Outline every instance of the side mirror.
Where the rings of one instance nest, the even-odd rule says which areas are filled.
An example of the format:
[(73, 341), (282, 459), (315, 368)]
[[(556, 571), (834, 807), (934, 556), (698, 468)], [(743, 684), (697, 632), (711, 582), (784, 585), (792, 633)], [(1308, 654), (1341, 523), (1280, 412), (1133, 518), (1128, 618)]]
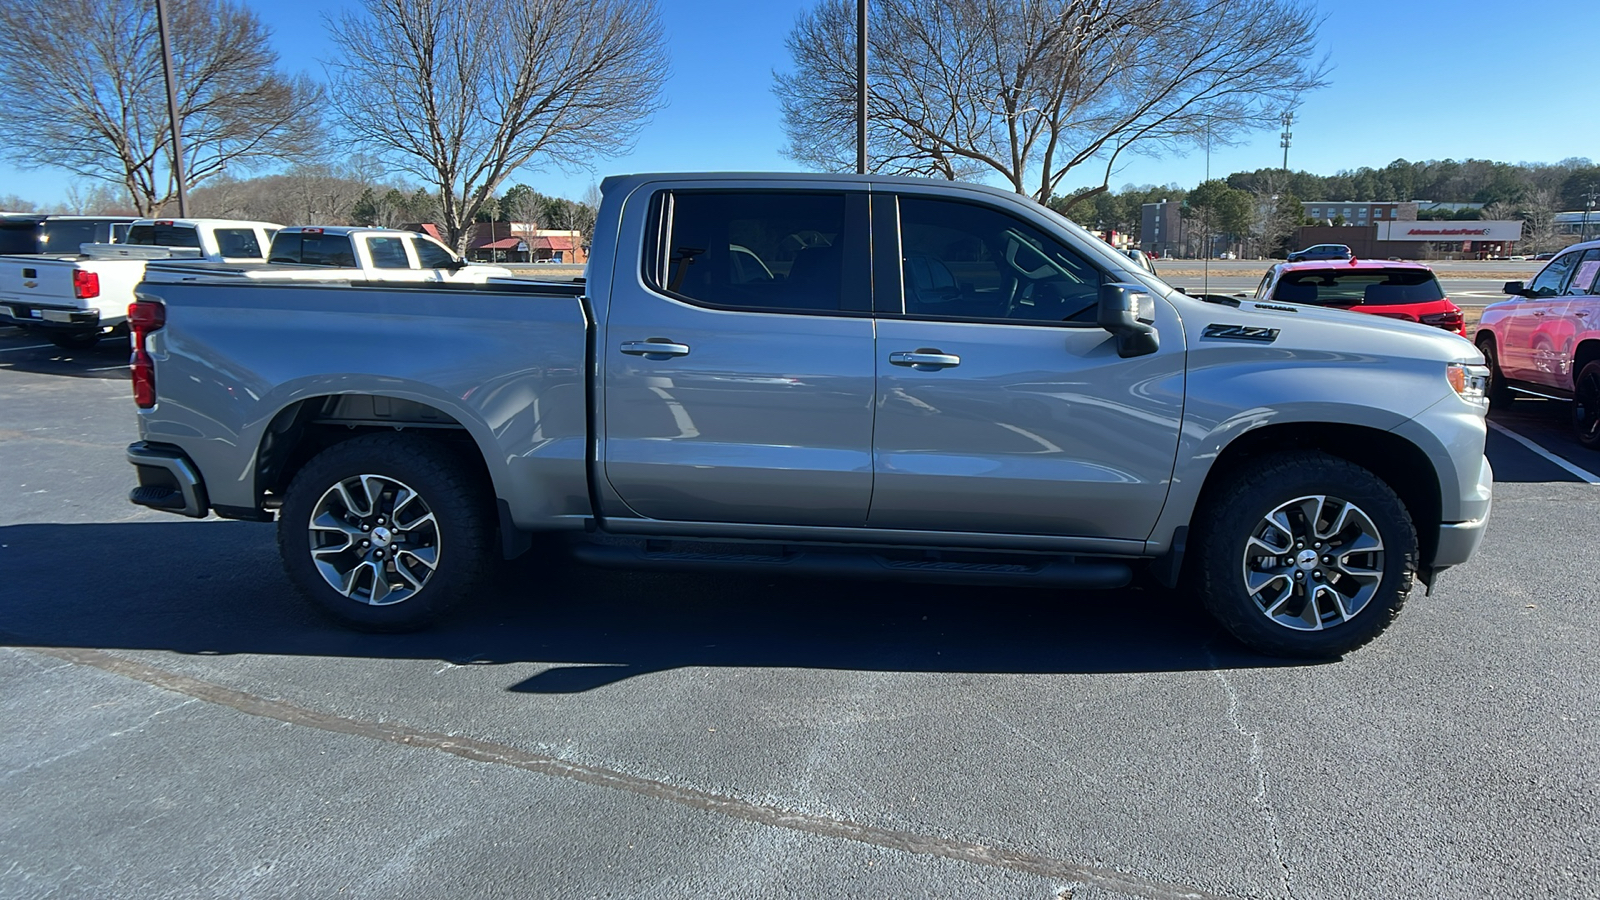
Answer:
[(1157, 352), (1159, 340), (1155, 326), (1155, 299), (1144, 286), (1121, 283), (1101, 284), (1098, 297), (1097, 324), (1115, 337), (1119, 356), (1125, 359)]
[(1510, 281), (1503, 284), (1503, 292), (1508, 295), (1517, 296), (1526, 296), (1526, 290), (1523, 281)]

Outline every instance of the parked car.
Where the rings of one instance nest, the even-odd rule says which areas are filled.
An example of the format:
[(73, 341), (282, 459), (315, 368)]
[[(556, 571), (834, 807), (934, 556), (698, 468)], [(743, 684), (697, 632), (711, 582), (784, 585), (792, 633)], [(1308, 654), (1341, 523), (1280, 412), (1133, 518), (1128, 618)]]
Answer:
[[(1383, 327), (1342, 310), (1187, 298), (1072, 222), (1014, 193), (976, 185), (874, 176), (722, 174), (607, 178), (585, 284), (353, 285), (208, 279), (142, 285), (134, 311), (133, 385), (141, 440), (127, 450), (138, 479), (132, 502), (185, 515), (278, 521), (279, 546), (292, 583), (329, 613), (355, 628), (415, 629), (476, 592), (493, 554), (516, 555), (537, 535), (566, 537), (583, 560), (614, 564), (1086, 589), (1124, 586), (1138, 568), (1169, 587), (1181, 578), (1230, 632), (1264, 653), (1319, 657), (1345, 652), (1377, 636), (1397, 614), (1415, 578), (1428, 583), (1475, 552), (1489, 514), (1492, 474), (1483, 456), (1486, 372), (1473, 345), (1430, 328)], [(761, 265), (732, 265), (738, 247)]]
[(1139, 249), (1134, 248), (1130, 248), (1121, 251), (1142, 268), (1152, 274), (1156, 272), (1150, 255)]
[(1552, 259), (1556, 254), (1553, 252), (1542, 252), (1533, 255), (1528, 258), (1537, 261), (1544, 261)]
[(1465, 337), (1465, 320), (1461, 309), (1447, 297), (1432, 270), (1424, 264), (1404, 261), (1351, 260), (1347, 262), (1294, 262), (1277, 264), (1270, 269), (1258, 286), (1255, 296), (1260, 300), (1338, 308), (1435, 326)]
[(0, 255), (60, 253), (79, 253), (81, 245), (88, 243), (113, 243), (125, 240), (128, 227), (137, 218), (130, 216), (80, 216), (0, 213)]
[(1573, 401), (1573, 420), (1579, 442), (1587, 448), (1600, 450), (1600, 240), (1571, 246), (1552, 259), (1530, 282), (1507, 282), (1503, 290), (1511, 299), (1487, 306), (1474, 338), (1491, 372), (1490, 398), (1496, 405), (1509, 402), (1517, 393)]
[(243, 278), (255, 281), (308, 281), (421, 282), (474, 283), (493, 278), (512, 278), (514, 273), (503, 267), (466, 261), (429, 236), (409, 231), (360, 226), (289, 226), (278, 231), (272, 239), (266, 262), (202, 262), (174, 261), (151, 264), (146, 270), (145, 282), (195, 279), (214, 276)]
[(138, 219), (129, 224), (125, 241), (113, 243), (85, 243), (68, 253), (0, 256), (0, 323), (16, 325), (36, 333), (63, 348), (82, 349), (96, 345), (103, 336), (127, 334), (126, 312), (149, 261), (174, 257), (222, 262), (260, 261), (273, 233), (281, 226), (271, 223), (213, 219)]
[(1347, 259), (1353, 258), (1352, 248), (1342, 244), (1318, 244), (1307, 248), (1289, 253), (1286, 261), (1293, 262), (1307, 260)]

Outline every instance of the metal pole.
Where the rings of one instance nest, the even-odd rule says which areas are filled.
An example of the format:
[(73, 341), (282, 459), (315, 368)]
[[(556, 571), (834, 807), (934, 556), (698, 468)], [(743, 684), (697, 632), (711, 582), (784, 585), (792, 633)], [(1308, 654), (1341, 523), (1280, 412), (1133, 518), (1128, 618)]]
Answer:
[(159, 43), (161, 47), (172, 141), (172, 173), (176, 182), (179, 216), (187, 217), (186, 179), (183, 160), (180, 121), (176, 96), (174, 70), (166, 19), (165, 0), (155, 0), (158, 24)]
[(857, 0), (857, 170), (857, 174), (866, 174), (867, 170), (867, 0)]

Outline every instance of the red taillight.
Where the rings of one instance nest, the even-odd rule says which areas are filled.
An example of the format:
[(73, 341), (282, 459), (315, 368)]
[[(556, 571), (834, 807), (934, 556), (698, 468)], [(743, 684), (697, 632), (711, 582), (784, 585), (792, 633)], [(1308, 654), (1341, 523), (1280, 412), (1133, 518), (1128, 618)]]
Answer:
[(129, 306), (128, 315), (133, 352), (130, 362), (133, 388), (137, 406), (142, 409), (154, 408), (156, 402), (154, 364), (147, 347), (147, 339), (150, 334), (162, 328), (165, 322), (165, 304), (143, 300), (138, 300)]
[(1464, 317), (1462, 311), (1458, 308), (1453, 308), (1445, 312), (1423, 315), (1419, 319), (1421, 323), (1445, 329), (1465, 337), (1466, 333)]
[(74, 270), (72, 279), (75, 298), (81, 299), (90, 299), (98, 297), (100, 293), (99, 275), (95, 272), (78, 269)]

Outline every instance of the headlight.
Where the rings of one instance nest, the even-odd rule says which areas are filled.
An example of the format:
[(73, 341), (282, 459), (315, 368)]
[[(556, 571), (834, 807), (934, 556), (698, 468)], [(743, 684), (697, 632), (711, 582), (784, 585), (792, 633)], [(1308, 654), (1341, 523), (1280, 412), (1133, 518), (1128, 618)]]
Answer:
[(1456, 362), (1447, 365), (1446, 373), (1447, 381), (1454, 391), (1466, 401), (1476, 404), (1486, 404), (1490, 372), (1486, 366), (1476, 364)]

